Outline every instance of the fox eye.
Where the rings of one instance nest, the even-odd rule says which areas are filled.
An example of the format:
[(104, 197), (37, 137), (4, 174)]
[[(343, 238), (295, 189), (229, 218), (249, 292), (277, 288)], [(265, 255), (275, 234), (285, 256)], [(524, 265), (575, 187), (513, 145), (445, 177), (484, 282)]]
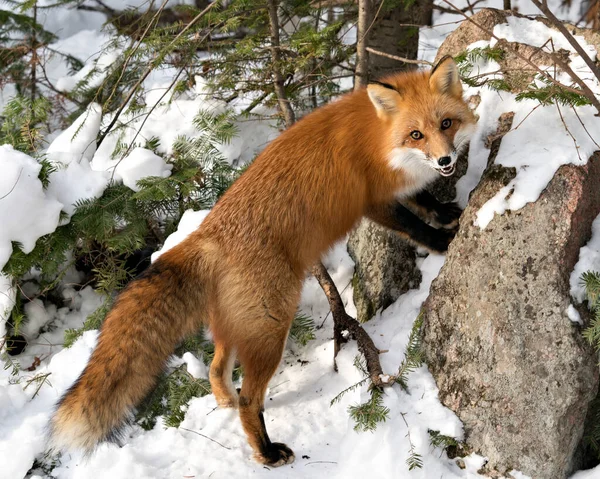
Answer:
[(419, 140), (423, 138), (423, 134), (419, 131), (417, 130), (415, 130), (410, 133), (411, 138), (415, 140)]
[(441, 124), (441, 129), (444, 130), (449, 129), (452, 124), (452, 120), (450, 119), (444, 119)]

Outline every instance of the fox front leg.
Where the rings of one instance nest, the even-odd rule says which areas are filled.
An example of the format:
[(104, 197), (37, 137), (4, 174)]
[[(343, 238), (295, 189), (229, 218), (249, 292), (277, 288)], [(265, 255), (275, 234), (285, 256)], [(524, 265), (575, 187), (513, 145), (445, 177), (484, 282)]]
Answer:
[(410, 207), (416, 211), (418, 215), (424, 218), (429, 222), (436, 224), (445, 229), (457, 229), (459, 220), (463, 210), (455, 202), (443, 203), (425, 190), (418, 193), (413, 197), (405, 201)]
[(429, 225), (412, 212), (398, 201), (391, 202), (393, 203), (372, 206), (367, 211), (366, 216), (385, 227), (393, 230), (401, 236), (436, 253), (444, 253), (455, 234), (454, 230), (446, 229), (437, 229)]

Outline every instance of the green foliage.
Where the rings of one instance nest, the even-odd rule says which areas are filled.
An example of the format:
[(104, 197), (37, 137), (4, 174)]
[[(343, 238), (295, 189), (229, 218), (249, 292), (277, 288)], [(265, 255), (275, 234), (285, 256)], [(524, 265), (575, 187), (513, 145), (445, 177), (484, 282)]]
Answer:
[(42, 145), (42, 140), (45, 133), (44, 129), (51, 107), (51, 103), (44, 97), (37, 98), (33, 101), (29, 98), (21, 96), (16, 96), (7, 103), (2, 113), (0, 125), (0, 144), (11, 144), (15, 149), (29, 154), (36, 153)]
[(581, 278), (582, 283), (585, 285), (589, 309), (592, 313), (592, 319), (588, 327), (584, 330), (583, 335), (596, 350), (600, 352), (600, 272), (588, 271), (583, 274)]
[(423, 316), (421, 312), (414, 323), (409, 336), (409, 341), (405, 352), (405, 356), (395, 376), (395, 381), (406, 391), (408, 391), (408, 375), (422, 365), (424, 361), (424, 354), (422, 344), (422, 332)]
[(409, 471), (422, 468), (423, 464), (422, 456), (416, 452), (414, 446), (411, 444), (410, 452), (406, 462), (409, 467)]
[(137, 422), (146, 430), (152, 429), (156, 423), (156, 417), (163, 416), (165, 425), (169, 427), (178, 427), (184, 418), (187, 406), (192, 398), (205, 396), (211, 392), (209, 380), (199, 378), (195, 378), (188, 373), (184, 364), (159, 379), (158, 385), (151, 394), (138, 409), (136, 416)]
[(289, 336), (297, 343), (304, 346), (310, 341), (315, 339), (315, 326), (312, 317), (298, 313), (297, 313), (291, 326)]
[[(594, 347), (596, 351), (600, 351), (600, 272), (588, 271), (581, 275), (581, 283), (585, 285), (588, 306), (592, 314), (592, 318), (588, 327), (584, 330), (583, 334), (590, 344)], [(589, 405), (588, 418), (583, 438), (583, 444), (590, 449), (593, 455), (600, 460), (600, 400), (596, 399)]]
[(357, 405), (350, 406), (348, 410), (350, 415), (355, 422), (354, 429), (356, 431), (374, 431), (380, 422), (385, 422), (389, 416), (390, 410), (383, 405), (383, 390), (376, 387), (371, 387), (370, 392), (370, 399), (364, 403)]
[(64, 346), (67, 348), (71, 347), (80, 336), (86, 331), (99, 329), (109, 311), (112, 306), (113, 300), (106, 297), (104, 303), (97, 309), (87, 317), (82, 327), (78, 329), (69, 329), (65, 331), (65, 335)]
[(459, 65), (459, 68), (470, 66), (472, 69), (472, 64), (473, 64), (482, 60), (487, 61), (498, 61), (502, 60), (504, 56), (504, 52), (502, 49), (487, 46), (485, 47), (479, 47), (463, 51), (454, 57), (455, 62)]
[(588, 98), (584, 97), (583, 91), (579, 88), (573, 87), (566, 89), (565, 87), (553, 82), (545, 76), (539, 75), (537, 79), (539, 83), (531, 83), (526, 90), (516, 95), (516, 100), (521, 101), (527, 99), (537, 100), (542, 106), (551, 105), (556, 103), (563, 106), (570, 106), (577, 107), (591, 104)]
[(459, 444), (457, 440), (453, 437), (441, 434), (440, 431), (434, 430), (428, 430), (429, 435), (430, 439), (430, 443), (433, 447), (445, 449), (449, 447), (457, 447)]

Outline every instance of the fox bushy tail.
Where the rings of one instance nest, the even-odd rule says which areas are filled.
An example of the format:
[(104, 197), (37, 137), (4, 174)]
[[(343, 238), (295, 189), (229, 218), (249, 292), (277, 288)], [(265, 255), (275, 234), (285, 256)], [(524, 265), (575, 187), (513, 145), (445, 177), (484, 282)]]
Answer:
[(50, 447), (55, 450), (80, 449), (91, 452), (100, 441), (117, 439), (122, 429), (131, 420), (133, 408), (140, 403), (155, 385), (158, 377), (164, 369), (166, 362), (179, 342), (186, 336), (197, 330), (202, 324), (204, 285), (201, 261), (185, 261), (177, 247), (164, 254), (139, 279), (132, 281), (119, 297), (103, 324), (97, 345), (84, 371), (60, 401), (50, 424)]

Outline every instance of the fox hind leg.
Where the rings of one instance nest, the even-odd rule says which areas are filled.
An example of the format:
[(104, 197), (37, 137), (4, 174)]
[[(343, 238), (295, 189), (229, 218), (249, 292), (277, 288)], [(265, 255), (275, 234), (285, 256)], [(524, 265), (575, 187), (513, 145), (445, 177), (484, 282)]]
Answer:
[(233, 385), (232, 378), (232, 373), (236, 357), (235, 350), (224, 343), (219, 341), (215, 341), (215, 352), (213, 360), (210, 367), (209, 377), (212, 391), (215, 396), (217, 403), (219, 407), (238, 407), (238, 395), (236, 390)]
[(239, 410), (240, 418), (250, 444), (255, 451), (254, 457), (258, 462), (275, 467), (292, 463), (295, 458), (293, 451), (283, 443), (272, 443), (267, 432), (263, 413), (264, 409), (264, 398), (269, 381), (275, 372), (281, 359), (287, 336), (287, 328), (285, 331), (279, 330), (271, 330), (258, 340), (247, 341), (240, 350), (240, 359), (244, 372), (244, 376), (239, 401)]

